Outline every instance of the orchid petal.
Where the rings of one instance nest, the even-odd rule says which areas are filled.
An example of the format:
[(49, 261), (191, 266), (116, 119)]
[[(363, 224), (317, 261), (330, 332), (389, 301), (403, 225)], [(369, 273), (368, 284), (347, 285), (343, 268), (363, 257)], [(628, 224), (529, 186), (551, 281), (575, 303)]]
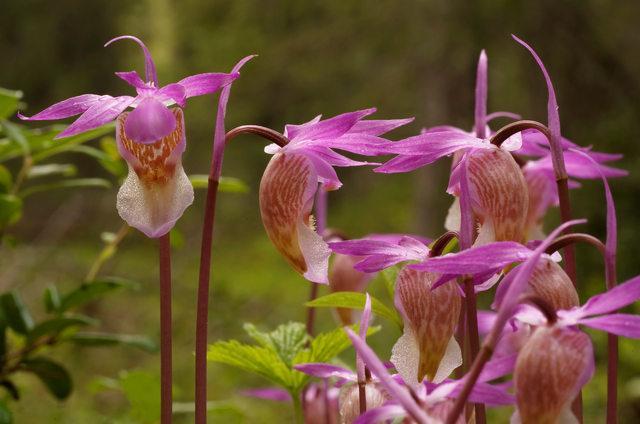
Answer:
[(437, 273), (457, 275), (472, 274), (476, 274), (503, 268), (512, 263), (521, 262), (529, 258), (533, 252), (531, 250), (519, 243), (507, 241), (502, 241), (475, 247), (461, 251), (457, 253), (450, 253), (442, 256), (430, 258), (423, 263), (414, 267)]
[(142, 49), (145, 59), (145, 75), (148, 82), (152, 82), (156, 88), (158, 86), (158, 82), (156, 69), (150, 53), (145, 44), (141, 40), (136, 37), (128, 35), (124, 35), (111, 39), (103, 46), (106, 47), (113, 43), (113, 42), (125, 39), (130, 39), (137, 43)]
[(392, 397), (396, 399), (409, 414), (421, 424), (433, 422), (412, 398), (409, 393), (391, 378), (384, 365), (364, 341), (349, 328), (345, 329), (355, 348), (374, 375), (379, 379), (381, 384), (385, 387)]
[(145, 97), (130, 114), (125, 124), (125, 131), (128, 137), (139, 143), (147, 144), (155, 142), (171, 133), (176, 127), (176, 119), (169, 109), (159, 101), (153, 97)]
[(482, 139), (486, 138), (485, 130), (487, 121), (487, 104), (488, 78), (487, 74), (488, 60), (485, 50), (482, 50), (478, 61), (476, 78), (475, 97), (475, 115), (474, 126), (475, 134), (478, 138)]
[(580, 308), (583, 316), (605, 314), (620, 309), (633, 303), (640, 299), (640, 276), (637, 276), (601, 294), (592, 297)]
[(584, 318), (579, 320), (580, 324), (593, 328), (608, 332), (608, 333), (629, 338), (640, 339), (640, 316), (628, 314), (611, 314), (592, 318)]
[(415, 155), (423, 157), (428, 157), (432, 163), (441, 158), (452, 154), (459, 150), (471, 148), (488, 149), (495, 149), (496, 147), (480, 139), (468, 134), (455, 131), (443, 131), (441, 132), (429, 132), (407, 138), (397, 142), (391, 143), (388, 152), (403, 155)]
[(291, 402), (291, 398), (290, 394), (286, 390), (278, 388), (272, 387), (267, 387), (265, 388), (261, 388), (242, 390), (240, 393), (243, 395), (250, 397), (279, 402)]
[(129, 84), (137, 89), (146, 89), (150, 88), (141, 78), (136, 71), (130, 71), (126, 72), (115, 72), (116, 77), (117, 76)]
[(386, 404), (386, 405), (372, 409), (367, 410), (364, 414), (360, 415), (352, 424), (377, 424), (398, 418), (404, 417), (408, 414), (402, 406), (395, 404)]
[(160, 97), (164, 97), (170, 99), (181, 107), (184, 107), (186, 104), (186, 93), (185, 89), (182, 85), (177, 83), (169, 84), (157, 91), (156, 96)]
[(374, 169), (374, 172), (381, 173), (401, 173), (410, 172), (423, 166), (433, 163), (433, 158), (429, 156), (424, 157), (420, 156), (409, 155), (405, 156), (399, 155), (386, 162), (381, 166)]
[(357, 381), (356, 374), (345, 368), (339, 366), (323, 363), (307, 363), (301, 364), (294, 365), (294, 369), (311, 376), (324, 379), (333, 378), (337, 378), (344, 382), (349, 381), (353, 382)]
[(450, 376), (454, 370), (461, 366), (463, 362), (462, 357), (462, 353), (459, 345), (454, 336), (451, 336), (444, 355), (441, 360), (436, 373), (433, 379), (433, 383), (440, 383)]
[(469, 155), (465, 155), (458, 165), (460, 174), (460, 212), (461, 214), (460, 221), (459, 242), (461, 250), (465, 250), (470, 248), (473, 242), (473, 233), (474, 217), (472, 205), (472, 200), (470, 192), (468, 173)]
[(286, 137), (291, 140), (295, 138), (299, 132), (303, 130), (309, 126), (316, 123), (320, 121), (323, 115), (318, 115), (306, 123), (297, 125), (295, 124), (286, 124), (283, 134)]
[(107, 101), (113, 97), (109, 96), (102, 96), (94, 94), (85, 94), (83, 95), (75, 96), (57, 103), (30, 117), (18, 114), (18, 117), (23, 120), (54, 120), (61, 119), (80, 114), (102, 101)]
[(342, 182), (340, 181), (334, 168), (319, 156), (311, 154), (306, 154), (309, 152), (303, 152), (304, 156), (307, 158), (314, 168), (317, 176), (317, 181), (322, 185), (322, 189), (327, 191), (336, 190), (342, 186)]
[[(112, 121), (126, 109), (135, 99), (129, 96), (121, 96), (117, 97), (103, 96), (100, 101), (95, 103), (88, 109), (75, 121), (55, 137), (56, 139), (70, 136), (90, 130)], [(103, 97), (109, 97), (106, 99)]]
[(308, 125), (293, 138), (291, 139), (292, 141), (306, 139), (338, 138), (348, 132), (359, 120), (375, 112), (376, 108), (371, 108), (358, 111), (345, 113), (331, 118)]
[(408, 124), (414, 121), (414, 118), (409, 118), (405, 119), (379, 120), (360, 120), (347, 132), (354, 134), (364, 134), (372, 136), (380, 136), (395, 129)]
[(226, 86), (232, 83), (236, 79), (241, 75), (235, 71), (229, 74), (223, 73), (205, 73), (193, 75), (185, 78), (177, 83), (184, 87), (185, 93), (185, 97), (188, 98), (213, 93)]

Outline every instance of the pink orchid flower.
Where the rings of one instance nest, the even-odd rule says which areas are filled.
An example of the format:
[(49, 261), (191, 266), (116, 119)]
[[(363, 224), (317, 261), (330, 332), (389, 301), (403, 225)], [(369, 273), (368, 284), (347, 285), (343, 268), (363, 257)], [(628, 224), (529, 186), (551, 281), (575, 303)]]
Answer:
[(311, 212), (318, 184), (322, 190), (334, 190), (342, 186), (333, 167), (344, 167), (368, 165), (373, 163), (353, 160), (335, 151), (342, 150), (362, 155), (374, 156), (384, 154), (389, 141), (379, 136), (411, 121), (413, 119), (387, 120), (363, 120), (375, 112), (375, 108), (347, 113), (325, 120), (318, 117), (302, 125), (286, 125), (284, 135), (290, 140), (284, 148), (272, 143), (264, 151), (273, 155), (262, 177), (260, 188), (260, 208), (264, 226), (272, 242), (294, 268), (308, 280), (317, 283), (327, 284), (328, 263), (330, 252), (321, 236), (316, 232)]

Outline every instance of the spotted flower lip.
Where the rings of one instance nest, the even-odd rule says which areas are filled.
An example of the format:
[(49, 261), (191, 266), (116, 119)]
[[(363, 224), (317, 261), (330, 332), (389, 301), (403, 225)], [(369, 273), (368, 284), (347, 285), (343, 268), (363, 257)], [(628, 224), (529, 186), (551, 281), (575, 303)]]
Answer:
[(137, 143), (149, 144), (169, 135), (176, 127), (176, 118), (167, 107), (176, 104), (183, 108), (187, 98), (212, 93), (229, 84), (238, 77), (239, 73), (204, 73), (187, 77), (177, 82), (160, 87), (158, 83), (156, 68), (149, 51), (143, 42), (134, 36), (124, 35), (113, 39), (106, 43), (105, 47), (118, 40), (128, 39), (137, 43), (142, 49), (145, 59), (145, 82), (135, 71), (123, 72), (116, 72), (117, 76), (136, 89), (137, 96), (116, 96), (89, 94), (80, 95), (61, 101), (30, 117), (19, 114), (21, 120), (55, 120), (79, 115), (81, 116), (54, 138), (67, 137), (93, 129), (112, 121), (129, 107), (134, 108), (125, 124), (125, 130), (129, 138)]

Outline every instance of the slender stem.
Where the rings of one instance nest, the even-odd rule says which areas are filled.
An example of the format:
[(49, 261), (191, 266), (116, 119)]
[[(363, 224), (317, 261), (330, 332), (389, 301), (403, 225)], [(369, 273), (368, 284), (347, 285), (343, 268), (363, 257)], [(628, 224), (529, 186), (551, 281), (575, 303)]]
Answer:
[[(476, 296), (473, 282), (471, 278), (466, 278), (464, 282), (465, 294), (465, 300), (467, 324), (467, 334), (469, 342), (469, 359), (473, 362), (478, 355), (480, 347), (477, 318)], [(475, 403), (476, 421), (479, 424), (486, 424), (485, 408), (484, 404), (480, 403)]]
[(108, 242), (103, 248), (91, 266), (84, 280), (86, 282), (90, 282), (94, 280), (104, 264), (114, 253), (117, 247), (127, 235), (131, 228), (125, 222), (120, 228), (113, 239)]
[(291, 393), (291, 396), (293, 401), (294, 415), (294, 419), (296, 424), (304, 424), (304, 413), (302, 405), (301, 397), (301, 393)]
[(359, 396), (359, 411), (361, 415), (365, 413), (367, 409), (366, 394), (366, 385), (365, 381), (358, 381), (357, 384), (358, 384)]
[(161, 424), (170, 424), (172, 420), (172, 322), (171, 299), (171, 276), (170, 237), (168, 233), (159, 238), (160, 288), (160, 344), (161, 366)]
[[(206, 424), (207, 408), (207, 365), (206, 356), (207, 350), (208, 316), (210, 281), (214, 224), (215, 220), (215, 211), (219, 181), (219, 174), (215, 171), (221, 168), (222, 155), (214, 155), (208, 180), (204, 217), (201, 241), (199, 277), (197, 296), (196, 321), (195, 378), (195, 424)], [(225, 145), (234, 138), (242, 134), (249, 133), (258, 135), (281, 146), (285, 146), (288, 141), (282, 134), (268, 128), (251, 125), (245, 125), (230, 130), (225, 137)]]

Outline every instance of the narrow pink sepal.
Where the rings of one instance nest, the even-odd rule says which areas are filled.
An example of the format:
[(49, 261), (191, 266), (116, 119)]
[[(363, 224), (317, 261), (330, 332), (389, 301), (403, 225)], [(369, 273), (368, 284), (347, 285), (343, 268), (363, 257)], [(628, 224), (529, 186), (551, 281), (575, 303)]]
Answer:
[(380, 136), (395, 129), (408, 124), (414, 121), (414, 118), (384, 120), (359, 120), (347, 133), (360, 134), (364, 134), (372, 136)]
[(407, 415), (406, 411), (402, 406), (395, 404), (388, 404), (372, 409), (367, 410), (364, 414), (360, 415), (352, 424), (376, 424), (385, 423), (393, 419), (403, 417)]
[(619, 309), (629, 305), (640, 299), (640, 276), (637, 276), (605, 292), (592, 297), (580, 308), (581, 311), (580, 316), (596, 315), (605, 314)]
[(357, 378), (355, 373), (345, 368), (331, 364), (321, 363), (306, 363), (302, 364), (298, 364), (293, 367), (296, 370), (311, 376), (324, 379), (333, 378), (339, 379), (343, 383), (348, 381), (355, 382)]
[(265, 388), (247, 389), (240, 392), (242, 395), (266, 400), (281, 402), (291, 402), (291, 396), (286, 390), (278, 388), (272, 387), (267, 387)]
[(521, 262), (529, 258), (533, 252), (522, 244), (508, 241), (501, 241), (475, 247), (461, 251), (457, 253), (451, 253), (438, 257), (429, 258), (423, 264), (413, 265), (414, 268), (442, 274), (450, 274), (454, 275), (473, 274), (483, 273), (488, 271), (500, 269), (512, 263)]
[(488, 60), (485, 50), (482, 50), (478, 61), (476, 78), (475, 97), (474, 129), (476, 137), (483, 139), (487, 136), (486, 132), (487, 116), (487, 103), (488, 81)]
[(115, 75), (120, 78), (126, 82), (130, 85), (137, 89), (145, 89), (150, 88), (141, 78), (136, 71), (128, 71), (126, 72), (115, 72)]
[(137, 37), (128, 35), (124, 35), (112, 39), (105, 43), (104, 47), (106, 47), (113, 43), (113, 42), (125, 39), (130, 39), (137, 43), (141, 48), (143, 52), (145, 60), (145, 75), (148, 82), (152, 82), (156, 88), (158, 86), (158, 82), (156, 69), (151, 55), (148, 49), (144, 43)]
[[(88, 109), (75, 121), (63, 131), (56, 136), (55, 139), (71, 136), (80, 133), (93, 129), (112, 121), (130, 105), (135, 99), (130, 96), (121, 96), (113, 98), (109, 96), (103, 96), (100, 101), (95, 103)], [(109, 97), (106, 99), (103, 97)]]
[(178, 82), (185, 90), (185, 97), (188, 98), (213, 93), (222, 88), (230, 84), (241, 75), (237, 72), (233, 72), (229, 74), (223, 73), (204, 73), (186, 77)]
[(18, 117), (22, 120), (54, 120), (61, 119), (80, 114), (84, 112), (102, 100), (112, 99), (112, 96), (102, 96), (94, 94), (85, 94), (83, 95), (75, 96), (57, 103), (30, 117), (18, 113)]
[(292, 140), (293, 141), (306, 139), (313, 140), (317, 139), (336, 138), (341, 136), (348, 132), (356, 123), (365, 117), (375, 112), (376, 108), (370, 108), (362, 110), (344, 113), (328, 119), (319, 121), (306, 126), (300, 131), (296, 135)]
[(640, 316), (628, 314), (611, 314), (592, 318), (584, 318), (579, 320), (580, 324), (620, 336), (636, 339), (640, 339)]

